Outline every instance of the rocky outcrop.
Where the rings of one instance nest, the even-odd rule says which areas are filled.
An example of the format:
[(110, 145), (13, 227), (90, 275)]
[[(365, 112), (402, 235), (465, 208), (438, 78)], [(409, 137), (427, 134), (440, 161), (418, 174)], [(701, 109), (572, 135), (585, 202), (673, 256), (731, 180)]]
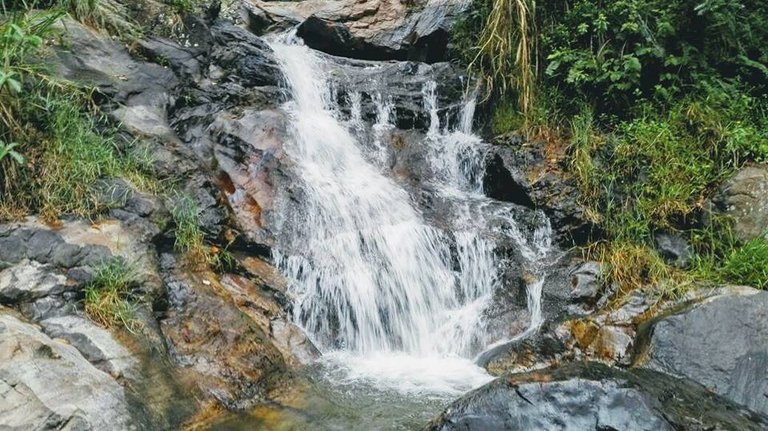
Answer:
[(71, 345), (51, 339), (36, 328), (4, 310), (0, 310), (0, 423), (5, 429), (18, 430), (43, 430), (66, 429), (99, 430), (129, 430), (150, 429), (141, 416), (132, 413), (122, 387), (108, 375), (94, 367)]
[(722, 188), (719, 196), (714, 199), (715, 206), (717, 210), (731, 217), (734, 221), (733, 232), (737, 240), (745, 242), (758, 237), (768, 235), (768, 165), (755, 165), (745, 167), (735, 174)]
[(432, 430), (522, 430), (543, 429), (594, 430), (698, 430), (723, 429), (760, 430), (768, 426), (768, 418), (739, 407), (731, 402), (709, 392), (703, 387), (659, 373), (647, 370), (621, 371), (597, 364), (583, 363), (529, 373), (506, 375), (466, 395), (451, 405), (425, 429)]
[(599, 236), (600, 232), (586, 207), (579, 200), (579, 193), (575, 180), (567, 174), (563, 166), (564, 158), (560, 151), (544, 141), (526, 142), (521, 136), (512, 134), (501, 136), (495, 139), (486, 159), (487, 167), (483, 182), (483, 187), (486, 194), (493, 198), (542, 209), (550, 219), (558, 241), (562, 246), (582, 245)]
[(768, 414), (768, 373), (768, 293), (749, 288), (730, 288), (714, 296), (674, 314), (649, 323), (642, 329), (647, 341), (641, 361), (647, 368), (690, 379), (699, 383), (708, 389), (732, 401), (764, 414)]
[(458, 0), (438, 0), (406, 2), (399, 0), (371, 0), (357, 1), (349, 0), (330, 2), (315, 0), (296, 2), (285, 1), (279, 2), (253, 0), (242, 2), (242, 16), (248, 28), (258, 34), (279, 29), (286, 29), (300, 23), (296, 32), (310, 47), (338, 56), (371, 60), (415, 60), (429, 62), (445, 61), (450, 29), (459, 13), (468, 7), (469, 2)]
[(195, 385), (203, 392), (212, 396), (228, 408), (243, 409), (265, 400), (270, 390), (275, 389), (287, 371), (281, 352), (275, 348), (261, 328), (252, 319), (244, 319), (242, 314), (234, 305), (228, 295), (216, 292), (217, 277), (208, 271), (188, 273), (171, 254), (164, 254), (161, 258), (161, 268), (168, 291), (167, 303), (161, 305), (160, 326), (170, 345), (172, 357), (181, 367), (189, 368), (196, 377)]

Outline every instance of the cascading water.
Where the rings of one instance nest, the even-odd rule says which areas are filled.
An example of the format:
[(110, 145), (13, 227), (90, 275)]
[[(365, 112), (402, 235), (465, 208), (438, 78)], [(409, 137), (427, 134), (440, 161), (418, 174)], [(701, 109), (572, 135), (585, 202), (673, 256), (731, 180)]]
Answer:
[[(282, 233), (275, 256), (276, 264), (291, 282), (290, 292), (295, 296), (294, 317), (323, 352), (326, 359), (343, 367), (348, 379), (362, 378), (403, 391), (457, 394), (491, 379), (470, 360), (478, 350), (498, 340), (485, 339), (483, 313), (499, 285), (498, 262), (493, 243), (479, 234), (486, 227), (472, 215), (475, 209), (489, 204), (481, 192), (483, 145), (470, 131), (473, 102), (467, 105), (458, 131), (441, 130), (433, 82), (424, 87), (425, 106), (432, 116), (426, 144), (436, 149), (430, 161), (439, 190), (452, 200), (457, 224), (448, 232), (429, 225), (404, 188), (384, 174), (381, 165), (388, 152), (381, 139), (389, 125), (393, 107), (379, 94), (377, 118), (373, 131), (377, 155), (366, 155), (354, 129), (363, 127), (360, 111), (360, 94), (350, 94), (351, 115), (345, 120), (338, 107), (326, 59), (289, 36), (271, 43), (293, 98), (284, 108), (291, 120), (291, 138), (284, 148), (301, 183), (301, 200), (291, 231)], [(534, 260), (546, 247), (530, 248), (510, 217), (506, 229)], [(536, 298), (531, 298), (532, 326), (536, 323)], [(529, 296), (537, 292), (529, 288)]]

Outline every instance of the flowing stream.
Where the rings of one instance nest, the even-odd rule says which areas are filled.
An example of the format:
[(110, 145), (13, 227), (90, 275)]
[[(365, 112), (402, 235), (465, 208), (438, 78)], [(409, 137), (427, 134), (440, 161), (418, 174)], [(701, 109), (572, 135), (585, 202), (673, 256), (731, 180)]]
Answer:
[(423, 90), (424, 110), (430, 114), (430, 127), (424, 139), (430, 171), (429, 185), (451, 214), (437, 227), (419, 208), (409, 190), (395, 180), (388, 168), (387, 132), (394, 129), (394, 107), (384, 94), (373, 95), (377, 115), (370, 134), (364, 134), (359, 92), (347, 95), (351, 112), (341, 113), (329, 62), (334, 59), (311, 50), (290, 34), (271, 42), (292, 99), (283, 108), (290, 118), (290, 140), (284, 147), (300, 186), (298, 205), (283, 217), (286, 229), (280, 231), (274, 258), (278, 267), (289, 280), (296, 321), (323, 353), (322, 365), (330, 379), (342, 385), (356, 382), (400, 394), (443, 399), (460, 395), (492, 378), (472, 360), (486, 348), (510, 340), (491, 338), (484, 315), (501, 283), (502, 256), (495, 252), (498, 238), (514, 242), (530, 265), (528, 269), (534, 279), (528, 284), (528, 306), (532, 321), (523, 335), (536, 330), (542, 321), (540, 300), (543, 277), (538, 263), (549, 252), (551, 237), (547, 218), (539, 214), (539, 224), (531, 235), (523, 234), (507, 205), (485, 197), (481, 191), (486, 146), (471, 130), (475, 99), (467, 98), (456, 124), (441, 124), (434, 82), (425, 81)]

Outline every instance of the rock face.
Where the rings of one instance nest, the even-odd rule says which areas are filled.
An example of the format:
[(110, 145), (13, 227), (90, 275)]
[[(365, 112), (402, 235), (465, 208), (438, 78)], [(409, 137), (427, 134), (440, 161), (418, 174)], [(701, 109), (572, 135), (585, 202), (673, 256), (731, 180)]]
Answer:
[(300, 22), (297, 33), (310, 47), (338, 56), (371, 60), (415, 60), (429, 62), (444, 61), (450, 30), (457, 15), (468, 6), (469, 2), (458, 0), (417, 0), (413, 2), (398, 0), (349, 0), (329, 2), (320, 0), (272, 2), (254, 0), (243, 4), (244, 14), (249, 28), (257, 33), (280, 28), (288, 28)]
[(643, 361), (648, 368), (693, 380), (728, 399), (761, 413), (768, 414), (768, 339), (768, 293), (748, 288), (733, 288), (730, 292), (714, 297), (681, 312), (661, 319), (644, 329), (649, 338), (646, 355)]
[(574, 430), (713, 430), (760, 430), (768, 426), (768, 417), (753, 413), (707, 391), (703, 387), (648, 370), (622, 371), (595, 364), (586, 363), (570, 365), (531, 373), (506, 375), (464, 396), (450, 406), (425, 429), (442, 431), (455, 430), (547, 430), (551, 429)]
[(493, 198), (542, 209), (550, 219), (559, 243), (566, 247), (583, 244), (600, 235), (587, 209), (579, 201), (579, 192), (574, 179), (566, 175), (562, 166), (563, 155), (543, 141), (527, 142), (519, 135), (504, 135), (496, 139), (487, 155), (487, 167), (483, 182), (483, 187), (486, 194)]
[(92, 366), (74, 347), (51, 339), (34, 327), (5, 312), (1, 312), (0, 317), (0, 422), (4, 429), (21, 430), (77, 429), (81, 430), (124, 430), (147, 429), (139, 417), (132, 417), (122, 387), (106, 374)]
[(735, 222), (733, 228), (734, 233), (739, 241), (745, 242), (757, 237), (768, 234), (768, 165), (747, 166), (741, 170), (723, 186), (720, 198), (715, 200), (717, 207), (727, 215), (732, 216)]

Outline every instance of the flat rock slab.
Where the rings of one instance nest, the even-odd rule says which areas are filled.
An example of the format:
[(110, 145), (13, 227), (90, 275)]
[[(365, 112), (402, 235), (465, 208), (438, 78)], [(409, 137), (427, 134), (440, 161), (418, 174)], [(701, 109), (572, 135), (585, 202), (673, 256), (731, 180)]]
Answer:
[(35, 261), (25, 260), (0, 272), (0, 302), (7, 303), (18, 303), (31, 301), (46, 296), (63, 292), (67, 287), (67, 279), (64, 275), (53, 272), (53, 268)]
[(79, 316), (62, 316), (44, 320), (40, 323), (45, 333), (51, 337), (64, 339), (77, 349), (90, 362), (103, 371), (107, 372), (114, 377), (120, 377), (128, 375), (137, 362), (130, 352), (114, 338), (110, 332)]
[(650, 339), (647, 352), (646, 367), (674, 375), (686, 377), (731, 400), (764, 414), (768, 414), (768, 292), (746, 288), (712, 298), (677, 314), (663, 318), (650, 328)]
[(457, 430), (571, 430), (575, 431), (596, 430), (703, 430), (764, 430), (768, 425), (768, 417), (751, 412), (707, 391), (701, 386), (649, 370), (623, 371), (599, 364), (575, 363), (557, 368), (528, 373), (506, 375), (464, 396), (452, 404), (425, 429), (442, 431)]
[(0, 422), (2, 429), (21, 430), (44, 430), (57, 429), (80, 430), (126, 430), (143, 429), (140, 423), (131, 417), (122, 387), (107, 374), (97, 369), (84, 358), (73, 346), (51, 339), (36, 327), (26, 323), (11, 314), (0, 314)]

